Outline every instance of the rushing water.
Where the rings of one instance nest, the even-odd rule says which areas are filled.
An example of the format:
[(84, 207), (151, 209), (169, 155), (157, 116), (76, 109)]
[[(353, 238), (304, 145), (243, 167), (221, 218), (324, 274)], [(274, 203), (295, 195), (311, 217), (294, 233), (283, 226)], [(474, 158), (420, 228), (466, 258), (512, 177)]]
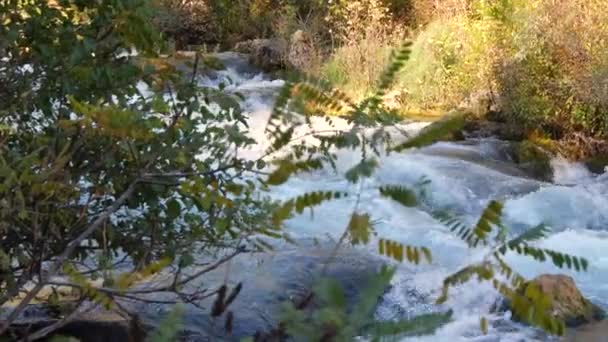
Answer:
[[(543, 246), (587, 258), (591, 263), (589, 271), (585, 273), (563, 271), (573, 276), (584, 294), (604, 308), (608, 306), (608, 175), (593, 175), (580, 165), (556, 159), (552, 162), (555, 178), (552, 183), (539, 182), (526, 177), (509, 159), (503, 142), (491, 139), (456, 142), (443, 142), (424, 148), (381, 158), (380, 167), (374, 175), (359, 185), (349, 184), (340, 173), (357, 162), (358, 154), (350, 152), (339, 151), (338, 172), (325, 170), (295, 176), (287, 183), (272, 190), (272, 196), (278, 199), (287, 199), (312, 190), (339, 190), (354, 193), (361, 191), (360, 210), (372, 213), (378, 235), (404, 243), (430, 247), (434, 254), (434, 263), (426, 266), (400, 265), (392, 288), (384, 297), (377, 311), (377, 319), (392, 319), (409, 317), (414, 314), (448, 309), (454, 309), (454, 320), (436, 332), (433, 336), (409, 338), (408, 341), (520, 341), (538, 338), (538, 332), (509, 322), (508, 314), (488, 314), (497, 296), (490, 286), (473, 282), (454, 289), (447, 303), (440, 307), (433, 304), (444, 277), (484, 255), (484, 249), (470, 250), (428, 214), (428, 208), (453, 210), (463, 215), (465, 221), (474, 223), (489, 200), (498, 199), (505, 202), (505, 220), (517, 233), (543, 222), (551, 226), (552, 234), (538, 243)], [(220, 55), (229, 68), (202, 78), (201, 83), (207, 86), (229, 85), (225, 90), (244, 94), (243, 108), (249, 114), (250, 134), (261, 142), (247, 153), (253, 158), (261, 153), (267, 146), (263, 131), (273, 104), (273, 96), (284, 83), (252, 70), (239, 55), (229, 54)], [(335, 238), (342, 234), (354, 205), (354, 196), (325, 204), (312, 214), (307, 213), (290, 220), (287, 225), (288, 232), (294, 237), (302, 239), (327, 236)], [(374, 188), (379, 184), (415, 185), (423, 177), (430, 180), (427, 190), (427, 208), (406, 208), (380, 196)], [(509, 254), (506, 259), (525, 276), (532, 277), (539, 274), (557, 272), (556, 268), (547, 263), (543, 264)], [(488, 336), (479, 332), (479, 319), (483, 314), (492, 322)], [(425, 123), (408, 123), (401, 127), (413, 133), (424, 127)], [(290, 268), (289, 259), (285, 257), (277, 267)], [(324, 122), (315, 122), (316, 127), (322, 129)], [(375, 253), (372, 246), (362, 253)], [(347, 125), (338, 120), (336, 125)]]

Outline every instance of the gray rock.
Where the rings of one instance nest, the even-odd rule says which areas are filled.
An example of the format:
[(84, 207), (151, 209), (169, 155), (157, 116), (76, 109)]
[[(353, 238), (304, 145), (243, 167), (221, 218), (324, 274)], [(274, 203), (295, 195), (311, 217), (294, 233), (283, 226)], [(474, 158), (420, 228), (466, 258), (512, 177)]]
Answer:
[(252, 40), (244, 41), (236, 44), (234, 48), (236, 52), (249, 54), (251, 63), (265, 71), (270, 71), (282, 68), (285, 66), (286, 54), (287, 48), (285, 43), (278, 39), (254, 39)]
[(315, 62), (316, 56), (316, 51), (312, 37), (306, 32), (302, 30), (298, 30), (291, 36), (287, 60), (289, 65), (296, 70), (305, 71)]

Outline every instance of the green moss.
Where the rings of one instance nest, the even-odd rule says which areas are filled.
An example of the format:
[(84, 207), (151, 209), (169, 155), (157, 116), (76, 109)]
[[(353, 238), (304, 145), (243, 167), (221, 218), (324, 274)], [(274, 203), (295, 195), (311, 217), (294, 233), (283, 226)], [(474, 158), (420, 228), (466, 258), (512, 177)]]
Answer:
[(207, 69), (216, 70), (225, 70), (226, 68), (225, 64), (218, 58), (216, 56), (210, 55), (203, 55), (201, 58), (201, 62)]
[(536, 144), (528, 140), (525, 140), (517, 145), (514, 156), (515, 161), (520, 165), (520, 167), (530, 174), (534, 178), (546, 181), (550, 181), (553, 175), (553, 171), (551, 165), (551, 155)]

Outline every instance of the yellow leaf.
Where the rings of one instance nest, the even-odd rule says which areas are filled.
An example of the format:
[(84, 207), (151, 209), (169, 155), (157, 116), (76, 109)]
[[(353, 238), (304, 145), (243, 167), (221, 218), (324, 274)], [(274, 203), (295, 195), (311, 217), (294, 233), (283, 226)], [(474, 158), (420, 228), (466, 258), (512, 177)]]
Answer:
[(488, 323), (486, 318), (485, 317), (481, 317), (480, 322), (480, 328), (484, 335), (488, 333)]

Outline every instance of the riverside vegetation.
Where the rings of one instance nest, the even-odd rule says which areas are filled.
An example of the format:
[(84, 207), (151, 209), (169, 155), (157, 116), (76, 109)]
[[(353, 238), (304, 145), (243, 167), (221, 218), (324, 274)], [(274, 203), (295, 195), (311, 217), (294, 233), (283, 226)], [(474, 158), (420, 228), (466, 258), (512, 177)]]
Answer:
[[(555, 141), (550, 150), (575, 160), (588, 160), (596, 166), (608, 153), (605, 141), (607, 128), (606, 103), (608, 22), (603, 0), (532, 1), (514, 0), (497, 1), (475, 0), (372, 0), (340, 1), (238, 0), (233, 7), (226, 5), (232, 1), (188, 1), (191, 5), (206, 10), (206, 34), (190, 38), (191, 43), (225, 43), (253, 38), (272, 37), (288, 43), (290, 34), (299, 29), (309, 34), (314, 43), (316, 58), (300, 69), (329, 81), (358, 100), (371, 92), (387, 62), (389, 53), (406, 37), (414, 41), (411, 59), (396, 76), (396, 81), (389, 94), (392, 102), (405, 116), (433, 115), (459, 108), (473, 112), (474, 116), (506, 123), (512, 128), (505, 137), (518, 139), (527, 138), (545, 148), (543, 141)], [(166, 21), (166, 32), (174, 32), (170, 22)], [(201, 18), (197, 13), (192, 18)]]
[[(43, 339), (87, 311), (98, 307), (117, 311), (134, 321), (137, 314), (124, 306), (125, 301), (166, 304), (190, 304), (208, 311), (229, 333), (239, 317), (231, 308), (245, 284), (191, 289), (188, 285), (242, 254), (268, 252), (278, 242), (297, 243), (284, 231), (284, 223), (297, 214), (352, 194), (318, 189), (284, 201), (273, 200), (265, 194), (298, 174), (336, 167), (336, 151), (347, 149), (359, 151), (360, 157), (343, 175), (349, 183), (360, 184), (375, 173), (380, 156), (426, 146), (462, 130), (466, 124), (464, 115), (450, 115), (402, 142), (391, 133), (412, 105), (427, 110), (430, 105), (451, 107), (479, 89), (467, 87), (468, 95), (452, 89), (463, 85), (455, 80), (469, 74), (456, 56), (446, 64), (419, 71), (420, 41), (402, 44), (403, 38), (418, 30), (421, 37), (436, 24), (436, 8), (423, 17), (423, 2), (309, 2), (239, 1), (236, 7), (224, 1), (179, 2), (181, 6), (163, 7), (172, 1), (150, 4), (139, 0), (100, 1), (0, 1), (1, 40), (0, 79), (0, 193), (0, 300), (1, 308), (0, 335), (10, 339)], [(217, 42), (273, 35), (288, 36), (292, 29), (316, 25), (318, 44), (329, 51), (323, 64), (303, 68), (315, 76), (296, 75), (287, 80), (277, 98), (265, 130), (270, 145), (261, 157), (251, 160), (238, 153), (261, 142), (248, 135), (247, 117), (236, 99), (217, 89), (203, 86), (196, 82), (210, 60), (196, 52), (187, 72), (161, 67), (153, 63), (166, 46), (167, 34), (183, 40), (184, 31), (209, 34)], [(438, 303), (448, 299), (450, 288), (473, 279), (489, 283), (511, 303), (511, 309), (520, 319), (554, 334), (564, 335), (565, 323), (550, 314), (551, 299), (502, 258), (509, 251), (537, 261), (583, 272), (589, 267), (588, 260), (533, 244), (548, 232), (543, 224), (516, 235), (502, 222), (503, 204), (492, 200), (472, 226), (445, 210), (431, 213), (471, 249), (484, 246), (489, 253), (481, 262), (466, 266), (444, 280)], [(277, 326), (249, 338), (255, 341), (297, 340), (350, 341), (360, 335), (374, 340), (430, 333), (450, 320), (450, 312), (431, 313), (399, 321), (382, 322), (372, 319), (376, 304), (394, 276), (395, 264), (387, 262), (352, 304), (348, 304), (343, 290), (334, 280), (321, 277), (303, 296), (285, 304)], [(537, 103), (522, 127), (539, 127), (556, 139), (579, 133), (600, 139), (604, 133), (602, 94), (593, 106), (573, 94), (571, 107), (564, 108), (554, 92), (539, 97), (546, 110)], [(346, 245), (377, 244), (378, 255), (415, 265), (433, 262), (433, 250), (425, 246), (407, 245), (375, 234), (373, 217), (356, 203), (349, 220), (327, 263)], [(441, 13), (445, 20), (468, 20), (490, 37), (518, 13), (539, 8), (503, 0), (498, 7), (482, 1)], [(504, 75), (494, 70), (499, 64), (494, 60), (476, 75), (497, 77), (470, 84), (490, 85), (504, 103), (501, 118), (510, 122), (524, 114), (523, 83), (507, 89), (494, 89)], [(407, 208), (422, 204), (424, 181), (417, 187), (385, 183), (364, 191), (375, 191)], [(61, 307), (62, 314), (51, 323), (34, 331), (23, 330), (17, 323), (34, 302)], [(179, 337), (179, 305), (150, 337), (156, 341), (172, 341)], [(348, 129), (296, 133), (320, 116), (333, 128), (333, 118), (326, 113), (335, 113), (348, 122)], [(389, 107), (386, 99), (396, 88), (406, 91), (407, 106)], [(167, 280), (142, 289), (138, 285), (159, 274)], [(278, 20), (268, 20), (269, 8), (281, 8)], [(396, 29), (400, 22), (424, 25), (415, 29)], [(174, 293), (176, 301), (153, 296), (157, 293)], [(355, 63), (364, 69), (355, 76), (347, 68)], [(59, 288), (71, 288), (69, 299), (57, 292)], [(481, 318), (480, 330), (488, 331), (488, 320)], [(557, 77), (557, 73), (539, 73), (539, 77)], [(415, 78), (432, 70), (434, 76)], [(416, 92), (437, 98), (415, 97)], [(192, 43), (189, 37), (178, 44)]]

